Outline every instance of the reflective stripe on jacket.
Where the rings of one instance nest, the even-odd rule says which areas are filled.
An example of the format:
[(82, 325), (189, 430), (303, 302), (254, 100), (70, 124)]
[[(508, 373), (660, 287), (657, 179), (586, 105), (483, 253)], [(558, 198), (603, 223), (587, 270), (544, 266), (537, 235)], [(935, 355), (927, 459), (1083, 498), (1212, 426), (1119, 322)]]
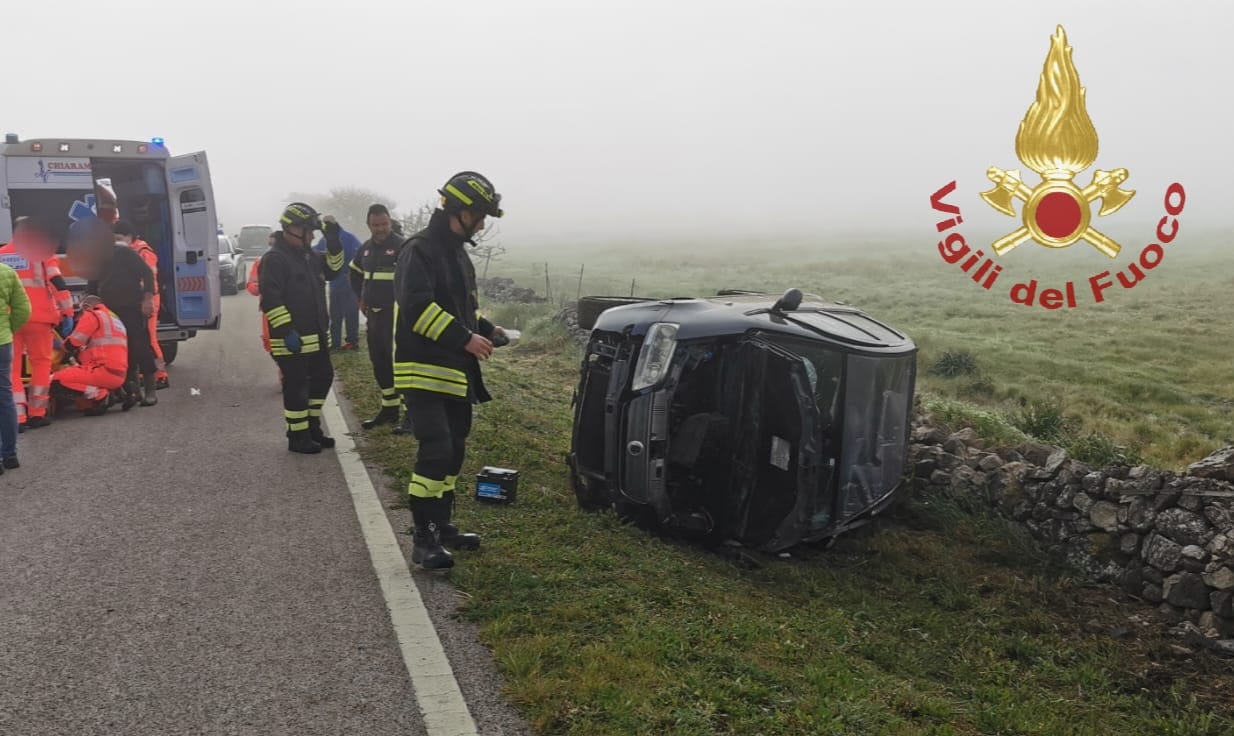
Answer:
[(466, 352), (465, 347), (474, 332), (490, 338), (494, 326), (479, 316), (474, 267), (464, 248), (465, 241), (450, 229), (447, 215), (439, 209), (433, 215), (428, 226), (405, 243), (399, 256), (395, 280), (395, 333), (394, 366), (395, 388), (401, 391), (424, 391), (474, 403), (486, 402), (491, 399), (483, 383), (478, 359)]
[(104, 305), (100, 304), (83, 311), (67, 341), (81, 350), (77, 359), (81, 365), (100, 365), (113, 373), (124, 374), (128, 368), (128, 345), (126, 329), (122, 321)]
[(405, 242), (399, 237), (392, 235), (385, 241), (376, 244), (373, 240), (366, 241), (352, 261), (349, 272), (352, 287), (358, 297), (368, 309), (388, 309), (394, 306), (394, 281), (399, 257)]
[(272, 346), (282, 346), (284, 338), (293, 330), (300, 335), (304, 343), (302, 354), (320, 349), (320, 341), (309, 341), (310, 336), (324, 336), (330, 327), (325, 295), (325, 282), (339, 273), (343, 267), (344, 257), (340, 243), (335, 238), (324, 257), (308, 248), (295, 247), (284, 241), (282, 233), (276, 233), (276, 245), (261, 257), (259, 271), (260, 309), (268, 320)]
[(17, 251), (15, 245), (11, 243), (0, 248), (0, 261), (13, 268), (16, 272), (31, 304), (31, 314), (30, 321), (46, 324), (56, 324), (65, 316), (71, 316), (73, 312), (72, 298), (67, 289), (57, 288), (57, 283), (64, 285), (58, 259), (54, 256), (42, 261), (31, 261)]

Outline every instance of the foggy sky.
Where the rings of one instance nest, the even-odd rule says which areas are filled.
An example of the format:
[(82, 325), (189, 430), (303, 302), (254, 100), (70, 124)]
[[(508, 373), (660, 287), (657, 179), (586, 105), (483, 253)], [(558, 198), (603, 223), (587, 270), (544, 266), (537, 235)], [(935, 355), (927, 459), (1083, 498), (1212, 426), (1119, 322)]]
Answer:
[(995, 228), (1014, 223), (978, 200), (989, 165), (1026, 170), (1015, 157), (1014, 134), (1033, 97), (1055, 25), (1064, 25), (1101, 145), (1095, 168), (1128, 167), (1137, 197), (1118, 214), (1127, 221), (1156, 221), (1166, 186), (1177, 179), (1188, 188), (1186, 219), (1193, 225), (1222, 226), (1233, 197), (1234, 10), (1224, 2), (825, 3), (784, 1), (561, 2), (494, 0), (431, 3), (220, 0), (208, 4), (8, 0), (0, 22), (6, 30), (0, 129), (32, 137), (164, 138), (173, 153), (207, 150), (222, 222), (231, 233), (245, 223), (272, 223), (289, 193), (358, 185), (385, 193), (403, 207), (427, 201), (452, 172), (474, 168), (489, 176), (504, 195), (506, 243), (643, 240), (673, 236), (904, 228), (934, 238), (929, 193), (956, 178), (966, 219)]

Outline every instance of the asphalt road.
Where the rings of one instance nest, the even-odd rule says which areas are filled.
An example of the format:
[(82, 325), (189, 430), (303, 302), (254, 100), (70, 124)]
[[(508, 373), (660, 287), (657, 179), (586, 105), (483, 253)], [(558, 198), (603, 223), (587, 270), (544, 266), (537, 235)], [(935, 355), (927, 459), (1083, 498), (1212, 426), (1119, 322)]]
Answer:
[[(287, 453), (275, 365), (261, 349), (256, 299), (244, 294), (224, 298), (224, 329), (182, 343), (169, 390), (160, 391), (158, 406), (91, 418), (73, 415), (19, 437), (20, 469), (0, 475), (0, 733), (9, 736), (121, 734), (376, 735), (425, 733), (413, 691), (340, 467), (330, 452), (308, 457)], [(486, 650), (475, 642), (474, 631), (451, 618), (456, 594), (447, 582), (416, 579), (480, 734), (524, 734), (527, 729), (499, 696), (500, 683)], [(406, 510), (391, 512), (397, 532), (407, 527)]]

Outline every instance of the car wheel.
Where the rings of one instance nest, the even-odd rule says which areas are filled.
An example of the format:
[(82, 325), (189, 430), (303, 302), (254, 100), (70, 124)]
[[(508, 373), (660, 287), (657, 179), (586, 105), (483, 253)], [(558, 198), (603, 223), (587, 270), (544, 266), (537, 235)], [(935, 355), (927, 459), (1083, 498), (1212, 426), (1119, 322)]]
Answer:
[(647, 302), (653, 300), (644, 298), (600, 296), (589, 296), (580, 298), (577, 305), (578, 324), (581, 329), (589, 330), (593, 328), (600, 315), (605, 311), (614, 307)]
[(160, 347), (163, 353), (164, 363), (169, 366), (173, 363), (177, 355), (178, 349), (178, 342), (160, 342)]

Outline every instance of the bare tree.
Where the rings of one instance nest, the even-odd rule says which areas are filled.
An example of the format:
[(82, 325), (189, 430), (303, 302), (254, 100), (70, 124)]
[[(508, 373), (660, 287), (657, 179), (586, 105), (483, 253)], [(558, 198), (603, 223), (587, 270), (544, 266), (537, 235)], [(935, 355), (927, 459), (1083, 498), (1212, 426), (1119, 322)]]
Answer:
[(471, 238), (476, 245), (475, 254), (484, 262), (481, 279), (486, 279), (490, 263), (494, 260), (498, 260), (506, 253), (506, 249), (497, 239), (500, 233), (494, 221), (490, 219), (484, 229)]
[(404, 236), (409, 237), (422, 230), (427, 227), (430, 219), (435, 208), (433, 202), (426, 202), (407, 214), (403, 215), (398, 218), (403, 228)]
[(396, 205), (391, 199), (371, 190), (357, 187), (336, 187), (327, 194), (292, 193), (289, 197), (290, 201), (300, 201), (311, 205), (324, 215), (333, 215), (343, 228), (363, 239), (367, 224), (367, 212), (370, 205), (377, 203), (385, 204), (393, 213)]

